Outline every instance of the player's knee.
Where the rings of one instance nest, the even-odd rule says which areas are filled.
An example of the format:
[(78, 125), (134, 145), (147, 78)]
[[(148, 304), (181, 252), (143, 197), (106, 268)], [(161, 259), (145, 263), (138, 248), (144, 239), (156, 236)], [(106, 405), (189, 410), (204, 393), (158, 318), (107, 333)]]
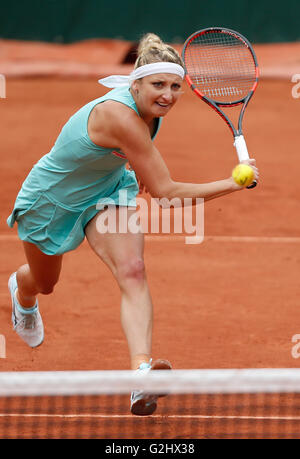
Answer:
[(52, 283), (43, 283), (37, 284), (37, 287), (40, 294), (47, 295), (51, 295), (49, 294), (53, 293), (56, 282)]
[(135, 257), (128, 260), (124, 261), (117, 266), (117, 276), (120, 283), (122, 284), (127, 281), (143, 281), (145, 277), (145, 267), (144, 262), (140, 257)]

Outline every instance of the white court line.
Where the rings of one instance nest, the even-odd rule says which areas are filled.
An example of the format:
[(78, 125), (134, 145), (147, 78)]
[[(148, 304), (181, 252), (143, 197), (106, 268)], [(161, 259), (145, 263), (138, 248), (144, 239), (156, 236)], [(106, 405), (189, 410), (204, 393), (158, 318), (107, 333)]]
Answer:
[[(219, 242), (237, 242), (260, 243), (300, 243), (300, 237), (292, 237), (270, 236), (213, 236), (208, 235), (204, 237), (204, 242), (208, 241)], [(179, 241), (184, 242), (187, 235), (147, 235), (146, 233), (145, 237), (146, 241), (155, 242), (177, 242)], [(0, 234), (0, 242), (13, 242), (19, 240), (17, 235), (4, 234)]]
[[(239, 242), (262, 243), (300, 243), (300, 237), (275, 237), (253, 236), (211, 236), (207, 235), (209, 236), (204, 236), (204, 241), (223, 242)], [(146, 240), (153, 242), (160, 242), (164, 241), (168, 242), (179, 241), (185, 241), (186, 236), (181, 235), (159, 236), (145, 235)]]
[[(164, 419), (197, 419), (201, 420), (205, 419), (234, 420), (269, 420), (274, 421), (300, 421), (300, 416), (237, 416), (207, 415), (152, 415), (147, 418)], [(4, 413), (0, 413), (0, 418), (11, 417), (38, 418), (63, 418), (67, 419), (82, 418), (123, 419), (141, 419), (130, 414), (126, 415), (116, 415), (94, 414), (70, 414), (66, 415), (62, 414), (36, 414)]]

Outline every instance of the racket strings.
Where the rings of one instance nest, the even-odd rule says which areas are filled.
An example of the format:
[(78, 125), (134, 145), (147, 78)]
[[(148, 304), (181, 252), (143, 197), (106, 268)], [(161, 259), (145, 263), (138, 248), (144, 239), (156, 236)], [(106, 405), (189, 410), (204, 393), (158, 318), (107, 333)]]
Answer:
[(246, 44), (238, 38), (227, 33), (217, 32), (210, 32), (199, 36), (189, 43), (185, 52), (185, 63), (187, 71), (192, 81), (203, 94), (217, 101), (231, 103), (244, 98), (248, 94), (256, 80), (256, 66), (251, 52)]

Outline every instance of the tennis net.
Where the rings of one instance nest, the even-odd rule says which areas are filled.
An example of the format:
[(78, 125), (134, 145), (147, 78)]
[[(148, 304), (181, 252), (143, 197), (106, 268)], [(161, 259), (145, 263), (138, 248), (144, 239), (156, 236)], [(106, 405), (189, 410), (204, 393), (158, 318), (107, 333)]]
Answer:
[[(189, 370), (155, 371), (137, 377), (133, 371), (35, 372), (0, 372), (0, 438), (51, 438), (55, 439), (80, 438), (119, 439), (170, 439), (275, 438), (300, 438), (300, 369), (239, 369), (237, 370)], [(157, 411), (152, 415), (144, 417), (131, 415), (130, 410), (130, 391), (139, 389), (148, 393), (169, 394), (159, 399)]]

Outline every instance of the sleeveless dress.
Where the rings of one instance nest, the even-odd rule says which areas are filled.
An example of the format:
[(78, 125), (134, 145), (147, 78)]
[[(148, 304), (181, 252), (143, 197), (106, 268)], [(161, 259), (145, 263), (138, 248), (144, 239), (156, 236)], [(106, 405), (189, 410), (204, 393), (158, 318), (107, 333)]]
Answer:
[[(35, 244), (44, 253), (50, 255), (59, 255), (75, 249), (81, 244), (85, 237), (84, 229), (88, 222), (104, 207), (106, 202), (122, 206), (136, 206), (136, 196), (139, 190), (134, 171), (126, 169), (127, 158), (119, 148), (104, 148), (93, 143), (88, 134), (88, 121), (91, 111), (96, 105), (108, 100), (114, 100), (131, 108), (139, 115), (136, 105), (128, 87), (112, 89), (104, 96), (92, 101), (84, 106), (73, 115), (63, 127), (51, 151), (40, 159), (34, 166), (22, 185), (15, 202), (14, 208), (6, 223), (11, 227), (17, 222), (19, 239)], [(153, 141), (161, 125), (161, 117), (157, 121)]]

